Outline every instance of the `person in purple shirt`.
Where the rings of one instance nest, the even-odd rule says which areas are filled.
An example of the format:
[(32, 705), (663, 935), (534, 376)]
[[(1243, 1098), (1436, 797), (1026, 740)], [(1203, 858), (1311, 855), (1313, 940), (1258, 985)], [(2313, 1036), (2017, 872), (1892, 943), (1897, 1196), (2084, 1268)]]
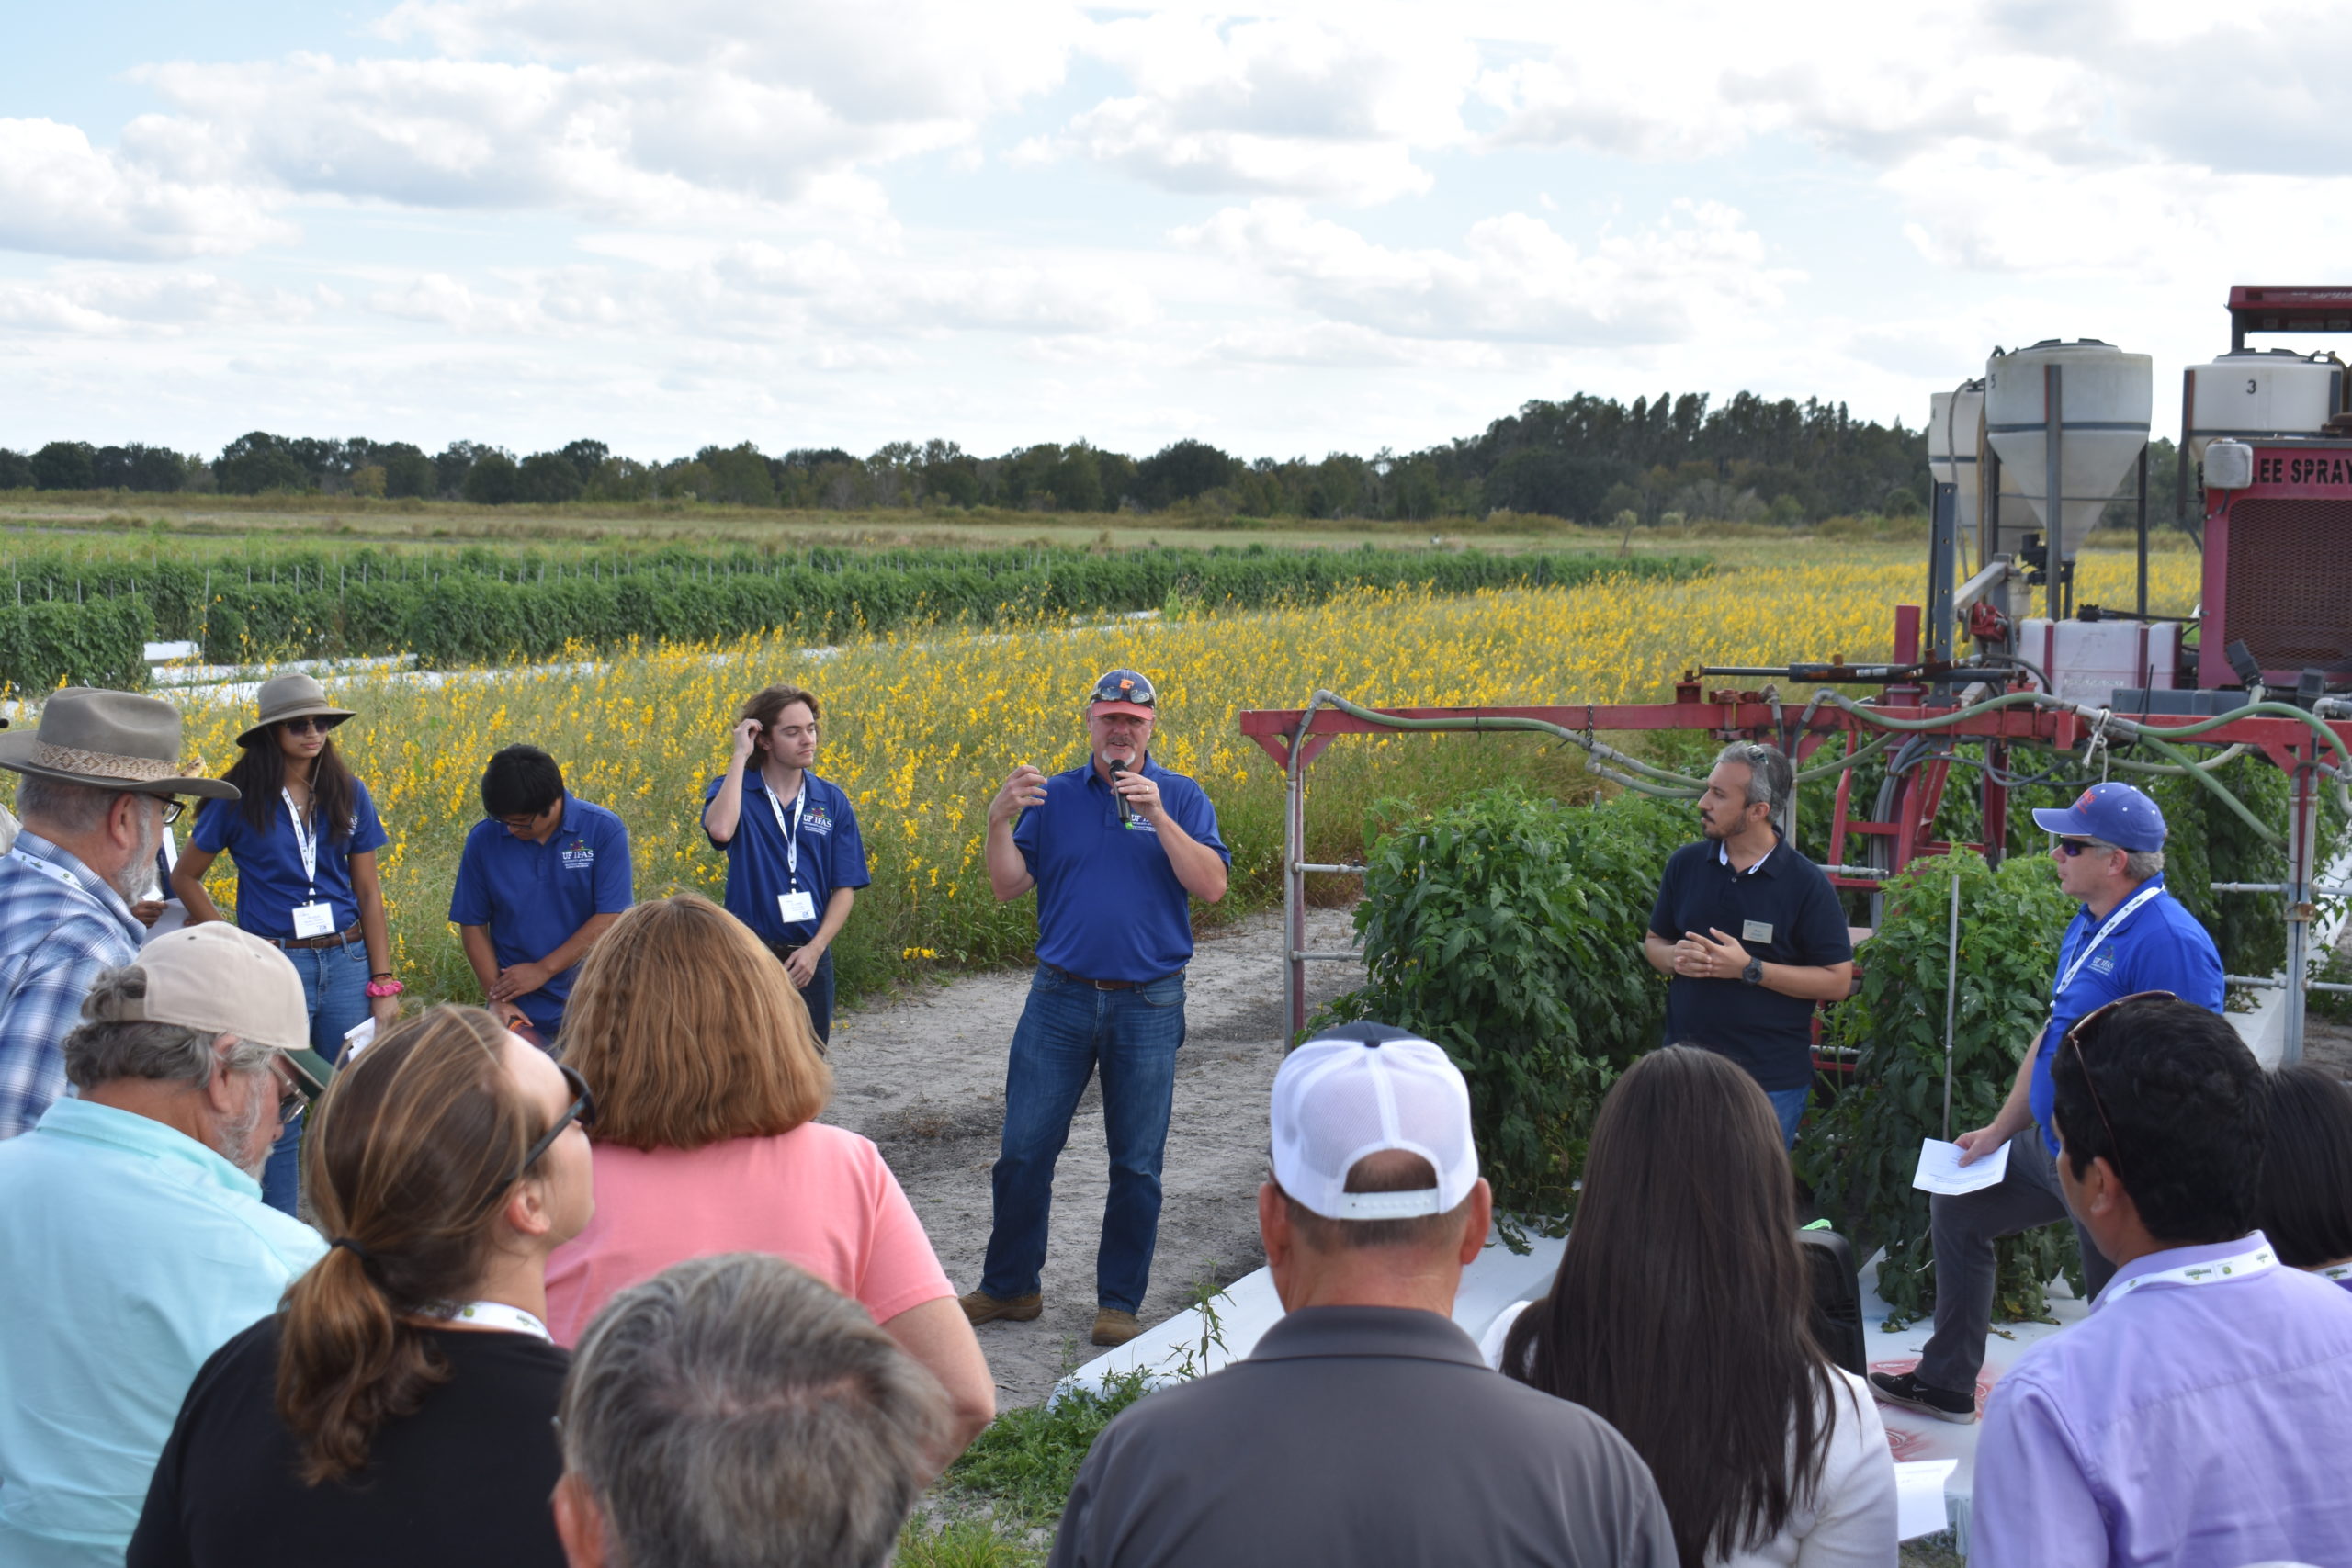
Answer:
[(2267, 1143), (2256, 1220), (2285, 1265), (2317, 1274), (2352, 1291), (2352, 1089), (2334, 1070), (2306, 1060), (2279, 1068), (2267, 1076), (2265, 1086), (2267, 1123)]
[(2058, 1177), (2069, 1208), (2116, 1269), (2086, 1321), (2030, 1348), (1991, 1392), (1976, 1455), (1972, 1536), (1973, 1568), (2238, 1568), (2261, 1562), (2352, 1564), (2352, 1490), (2344, 1471), (2352, 1448), (2352, 1298), (2318, 1277), (2284, 1266), (2255, 1222), (2267, 1124), (2263, 1076), (2232, 1025), (2204, 1009), (2159, 994), (2124, 998), (2088, 1014), (2065, 1035), (2052, 1064)]

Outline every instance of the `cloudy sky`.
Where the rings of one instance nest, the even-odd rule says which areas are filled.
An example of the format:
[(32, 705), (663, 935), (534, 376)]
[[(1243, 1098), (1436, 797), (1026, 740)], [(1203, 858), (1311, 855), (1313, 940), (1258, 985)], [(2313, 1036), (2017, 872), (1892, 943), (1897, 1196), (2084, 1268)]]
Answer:
[(1138, 452), (1192, 434), (1253, 457), (1414, 447), (1473, 431), (1528, 398), (1692, 390), (1841, 398), (1865, 415), (1922, 423), (1928, 392), (1979, 371), (1989, 347), (2093, 335), (2156, 355), (2158, 428), (2176, 419), (2178, 367), (2224, 347), (2231, 283), (2352, 283), (2352, 118), (2342, 112), (2352, 6), (2053, 0), (1996, 4), (1302, 4), (1250, 11), (1077, 7), (1039, 0), (212, 0), (20, 7), (0, 62), (0, 446), (138, 439), (210, 452), (246, 429), (534, 448), (591, 435), (642, 457), (748, 439), (769, 450), (945, 436), (980, 451), (1077, 436)]

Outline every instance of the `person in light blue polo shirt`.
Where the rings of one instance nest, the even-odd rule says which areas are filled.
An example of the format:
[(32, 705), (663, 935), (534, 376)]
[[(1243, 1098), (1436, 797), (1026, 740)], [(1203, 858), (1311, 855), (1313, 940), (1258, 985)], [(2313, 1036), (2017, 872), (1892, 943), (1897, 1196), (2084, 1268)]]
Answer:
[(1913, 1372), (1870, 1374), (1874, 1392), (1883, 1400), (1948, 1421), (1966, 1423), (1976, 1419), (1976, 1378), (1983, 1365), (1996, 1283), (1997, 1239), (2073, 1218), (2088, 1286), (2096, 1296), (2116, 1270), (2064, 1201), (2052, 1158), (2059, 1147), (2052, 1123), (2051, 1059), (2075, 1022), (2100, 1007), (2140, 992), (2162, 991), (2218, 1014), (2224, 1005), (2223, 970), (2213, 941), (2195, 917), (2165, 890), (2163, 877), (2165, 824), (2154, 800), (2127, 784), (2107, 782), (2086, 790), (2070, 807), (2035, 809), (2034, 821), (2052, 835), (2061, 888), (2082, 904), (2062, 938), (2053, 984), (2052, 1016), (2021, 1062), (2006, 1102), (1991, 1124), (1959, 1135), (1963, 1166), (2007, 1145), (2007, 1165), (2000, 1182), (1967, 1194), (1930, 1198), (1936, 1275), (1935, 1330)]
[(448, 919), (459, 927), (465, 953), (482, 985), (487, 1008), (502, 1023), (546, 1048), (553, 1048), (577, 968), (598, 937), (633, 901), (629, 840), (620, 818), (607, 809), (569, 795), (555, 760), (536, 746), (515, 744), (492, 756), (480, 786), (486, 818), (469, 831), (461, 853)]
[(197, 1371), (226, 1341), (275, 1311), (286, 1288), (326, 1251), (316, 1231), (263, 1203), (258, 1178), (277, 1133), (333, 1076), (311, 1048), (303, 985), (283, 952), (218, 921), (159, 935), (129, 964), (100, 973), (62, 1051), (77, 1096), (51, 1103), (31, 1132), (0, 1145), (0, 1562), (14, 1568), (120, 1568), (157, 1460)]
[(776, 954), (804, 998), (820, 1044), (828, 1043), (834, 983), (831, 946), (848, 919), (856, 890), (871, 883), (854, 806), (845, 792), (812, 772), (819, 743), (820, 708), (814, 694), (790, 684), (771, 685), (746, 701), (732, 733), (733, 749), (726, 772), (705, 789), (702, 825), (710, 842), (729, 857), (724, 905)]
[(1053, 1175), (1080, 1095), (1099, 1068), (1111, 1170), (1098, 1258), (1094, 1344), (1113, 1347), (1135, 1337), (1156, 1242), (1162, 1158), (1172, 1102), (1176, 1052), (1184, 1039), (1184, 970), (1193, 953), (1189, 900), (1218, 901), (1227, 890), (1230, 854), (1218, 837), (1215, 809), (1196, 783), (1149, 760), (1157, 694), (1136, 671), (1115, 669), (1097, 680), (1086, 702), (1089, 761), (1052, 778), (1025, 764), (1010, 775), (989, 806), (986, 851), (992, 888), (1002, 902), (1035, 887), (1038, 897), (1037, 969), (1011, 1046), (1000, 1157), (993, 1169), (993, 1224), (980, 1286), (962, 1299), (973, 1323), (1039, 1317)]

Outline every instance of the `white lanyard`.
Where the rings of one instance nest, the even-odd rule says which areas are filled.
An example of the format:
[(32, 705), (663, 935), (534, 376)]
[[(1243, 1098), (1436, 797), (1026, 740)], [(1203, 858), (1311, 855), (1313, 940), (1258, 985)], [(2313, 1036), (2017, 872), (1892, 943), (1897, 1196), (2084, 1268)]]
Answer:
[(479, 1326), (526, 1334), (551, 1342), (551, 1334), (540, 1319), (527, 1311), (501, 1303), (479, 1301), (461, 1305), (450, 1312), (439, 1314), (448, 1321), (468, 1323)]
[(2323, 1267), (2316, 1271), (2323, 1277), (2340, 1283), (2352, 1279), (2352, 1264), (2335, 1264)]
[(772, 789), (764, 790), (780, 832), (784, 836), (787, 852), (787, 873), (792, 889), (797, 890), (797, 831), (808, 791), (807, 775), (804, 772), (799, 790), (796, 795), (790, 825), (786, 824), (784, 812)]
[(2053, 998), (2064, 994), (2098, 947), (2134, 911), (2164, 890), (2160, 884), (2151, 883), (2124, 904), (2101, 924), (2068, 968), (2053, 991)]
[(289, 790), (281, 789), (281, 793), (290, 818), (308, 884), (307, 898), (314, 898), (317, 872), (318, 835), (308, 829), (302, 814), (297, 809)]
[(2101, 1293), (2096, 1305), (2104, 1307), (2147, 1286), (2161, 1284), (2197, 1286), (2251, 1277), (2277, 1269), (2278, 1260), (2267, 1242), (2246, 1251), (2210, 1262), (2186, 1265), (2116, 1281)]
[(103, 901), (65, 868), (34, 857), (13, 846), (7, 852), (8, 857), (30, 867), (40, 874), (73, 890), (99, 907), (111, 916), (113, 912)]

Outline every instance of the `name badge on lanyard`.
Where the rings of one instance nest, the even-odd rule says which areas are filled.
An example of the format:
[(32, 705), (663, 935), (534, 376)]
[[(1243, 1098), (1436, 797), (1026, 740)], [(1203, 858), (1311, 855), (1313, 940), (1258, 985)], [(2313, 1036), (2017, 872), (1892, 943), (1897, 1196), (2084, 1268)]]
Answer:
[(305, 902), (294, 906), (291, 912), (295, 939), (311, 939), (334, 935), (336, 930), (330, 903), (316, 899), (318, 835), (311, 831), (295, 805), (289, 790), (280, 791), (291, 820), (308, 886)]
[(786, 846), (787, 872), (792, 890), (777, 895), (781, 920), (787, 925), (808, 924), (818, 919), (813, 892), (799, 887), (797, 878), (797, 830), (805, 808), (808, 788), (805, 773), (800, 787), (796, 796), (789, 823), (773, 791), (767, 791), (767, 797)]

